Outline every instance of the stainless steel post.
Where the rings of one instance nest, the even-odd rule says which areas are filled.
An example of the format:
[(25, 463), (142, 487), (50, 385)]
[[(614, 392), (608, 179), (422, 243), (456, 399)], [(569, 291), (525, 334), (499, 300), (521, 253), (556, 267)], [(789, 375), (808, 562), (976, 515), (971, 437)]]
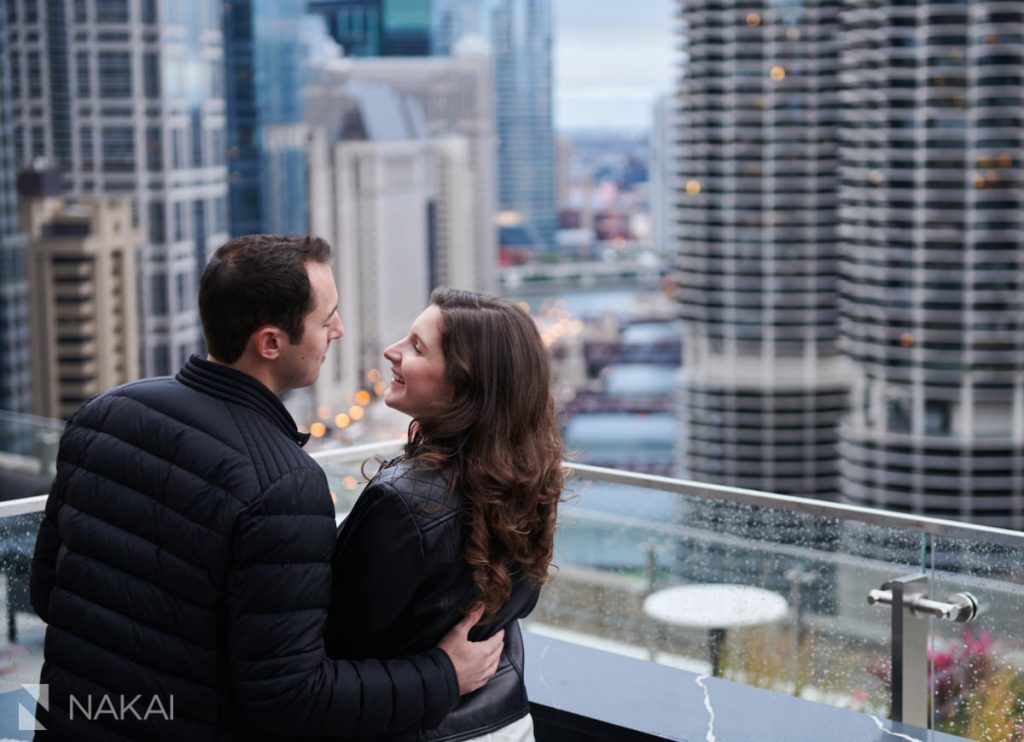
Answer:
[(894, 579), (886, 583), (878, 590), (871, 590), (868, 595), (868, 603), (891, 605), (891, 651), (892, 655), (891, 688), (892, 720), (925, 728), (929, 727), (928, 641), (932, 617), (964, 623), (970, 621), (978, 615), (979, 607), (977, 600), (970, 593), (959, 593), (949, 598), (949, 602), (936, 601), (928, 597), (929, 580), (927, 575), (917, 574)]

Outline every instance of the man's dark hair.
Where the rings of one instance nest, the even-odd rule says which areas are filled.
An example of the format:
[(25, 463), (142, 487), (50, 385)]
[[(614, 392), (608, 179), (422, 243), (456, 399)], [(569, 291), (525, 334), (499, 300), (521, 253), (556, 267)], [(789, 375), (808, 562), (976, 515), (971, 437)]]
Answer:
[(331, 255), (330, 245), (322, 239), (310, 236), (248, 235), (232, 239), (218, 249), (204, 270), (199, 289), (199, 307), (205, 340), (210, 356), (223, 363), (233, 363), (240, 357), (253, 332), (265, 325), (275, 325), (287, 334), (292, 344), (301, 342), (304, 318), (315, 306), (305, 262), (326, 263)]

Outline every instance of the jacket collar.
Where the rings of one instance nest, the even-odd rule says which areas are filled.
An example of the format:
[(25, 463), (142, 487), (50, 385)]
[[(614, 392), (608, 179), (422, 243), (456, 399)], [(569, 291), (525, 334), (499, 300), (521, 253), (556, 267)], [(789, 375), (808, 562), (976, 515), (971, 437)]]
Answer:
[(278, 397), (259, 381), (249, 375), (223, 364), (205, 360), (193, 355), (180, 370), (176, 377), (179, 382), (202, 393), (248, 407), (262, 414), (279, 427), (302, 447), (308, 442), (310, 434), (299, 432), (293, 419)]

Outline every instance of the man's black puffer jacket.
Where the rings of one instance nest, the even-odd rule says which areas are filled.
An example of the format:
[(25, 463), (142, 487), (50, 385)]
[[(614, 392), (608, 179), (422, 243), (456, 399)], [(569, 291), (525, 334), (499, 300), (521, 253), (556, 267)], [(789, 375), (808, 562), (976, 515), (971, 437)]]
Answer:
[[(276, 396), (255, 379), (228, 367), (193, 357), (176, 377), (146, 380), (115, 389), (88, 402), (70, 421), (61, 442), (57, 473), (37, 542), (31, 577), (31, 604), (48, 624), (41, 682), (49, 685), (49, 709), (38, 709), (41, 738), (88, 742), (92, 740), (254, 740), (286, 737), (363, 735), (436, 725), (458, 702), (457, 676), (445, 652), (430, 648), (410, 659), (337, 661), (327, 658), (323, 639), (331, 586), (331, 560), (336, 540), (335, 516), (324, 473), (300, 447), (306, 441)], [(117, 713), (95, 714), (108, 696)], [(125, 714), (119, 702), (142, 696)], [(87, 700), (97, 721), (86, 722)]]
[[(368, 657), (400, 657), (434, 645), (459, 619), (478, 595), (464, 553), (463, 498), (450, 491), (440, 472), (417, 469), (415, 464), (398, 458), (384, 467), (369, 483), (341, 528), (334, 565), (334, 583), (327, 632), (328, 653), (332, 656), (356, 659)], [(463, 697), (459, 706), (438, 727), (395, 734), (391, 740), (463, 740), (482, 735), (522, 718), (530, 711), (523, 678), (523, 643), (517, 618), (528, 616), (537, 602), (540, 588), (515, 579), (511, 597), (488, 626), (473, 628), (469, 638), (481, 641), (504, 627), (505, 645), (496, 675), (484, 687)]]

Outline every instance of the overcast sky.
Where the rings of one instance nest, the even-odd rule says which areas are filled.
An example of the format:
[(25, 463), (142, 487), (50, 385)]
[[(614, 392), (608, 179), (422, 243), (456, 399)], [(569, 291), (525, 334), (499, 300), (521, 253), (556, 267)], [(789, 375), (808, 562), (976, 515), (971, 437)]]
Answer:
[(639, 129), (649, 127), (653, 102), (658, 94), (671, 91), (676, 73), (674, 0), (552, 0), (555, 23), (555, 122), (558, 129)]

